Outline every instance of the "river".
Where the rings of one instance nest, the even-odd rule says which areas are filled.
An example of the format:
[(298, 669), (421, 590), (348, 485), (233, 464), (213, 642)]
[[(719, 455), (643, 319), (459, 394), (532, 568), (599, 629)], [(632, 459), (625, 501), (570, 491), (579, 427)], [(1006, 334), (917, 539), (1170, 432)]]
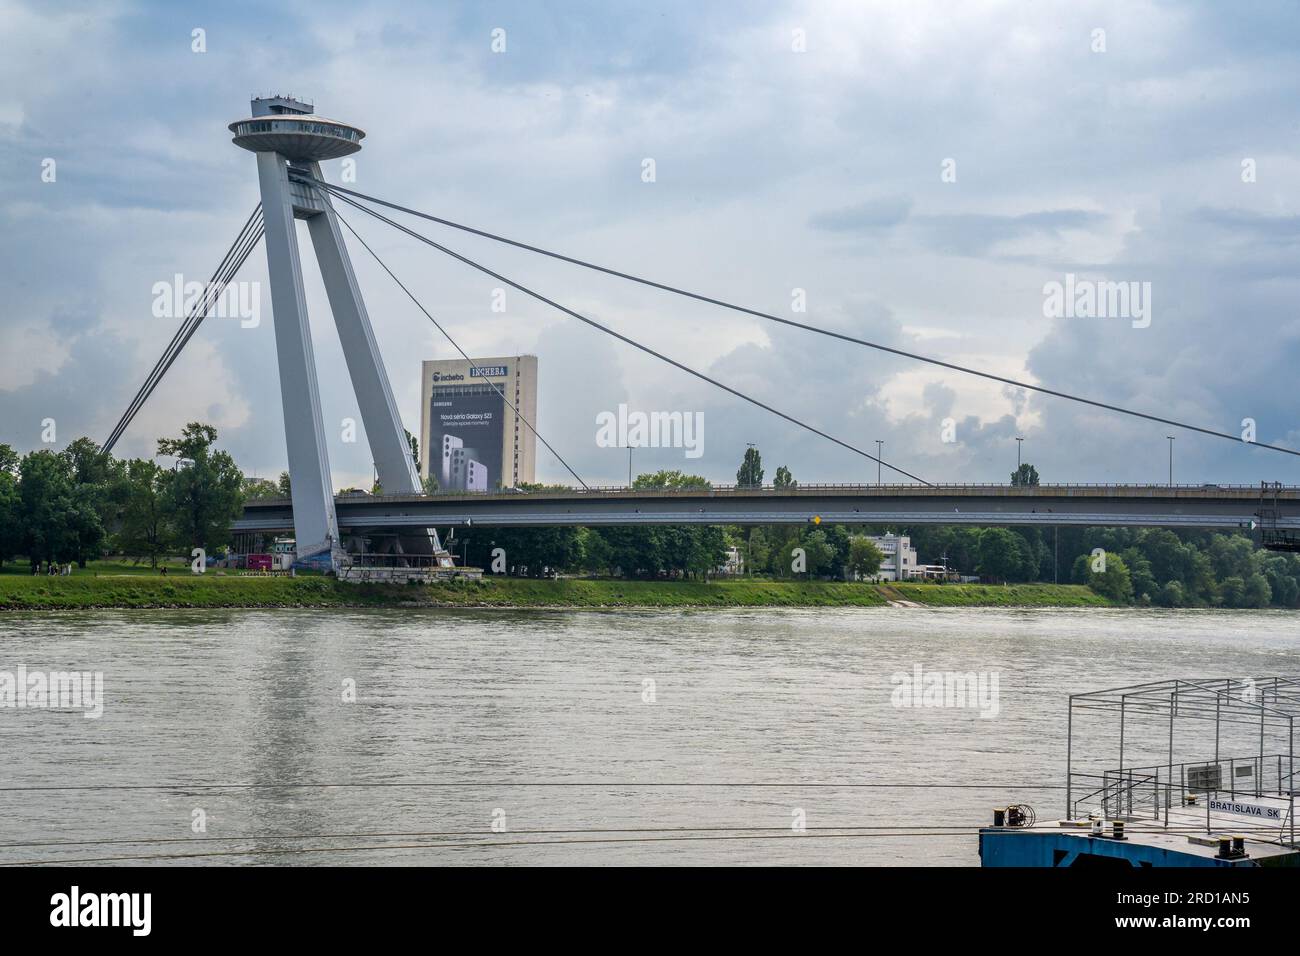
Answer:
[[(0, 672), (77, 670), (103, 673), (102, 716), (89, 720), (79, 709), (0, 708), (0, 863), (52, 861), (309, 864), (978, 864), (975, 828), (990, 822), (992, 806), (1025, 801), (1049, 819), (1063, 813), (1067, 694), (1163, 678), (1300, 673), (1300, 614), (1280, 611), (881, 609), (844, 610), (530, 611), (426, 610), (139, 611), (8, 614), (0, 617)], [(998, 689), (979, 706), (899, 707), (894, 676), (973, 671)]]

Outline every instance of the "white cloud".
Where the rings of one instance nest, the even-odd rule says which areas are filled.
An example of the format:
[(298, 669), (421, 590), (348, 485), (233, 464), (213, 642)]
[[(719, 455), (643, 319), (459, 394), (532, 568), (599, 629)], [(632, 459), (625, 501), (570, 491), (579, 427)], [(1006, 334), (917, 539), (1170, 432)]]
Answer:
[(38, 327), (31, 324), (0, 326), (0, 392), (10, 392), (31, 386), (41, 375), (57, 372), (67, 359), (69, 354), (67, 342), (51, 329)]
[[(357, 188), (558, 250), (800, 320), (900, 342), (937, 357), (1219, 426), (1255, 409), (1263, 435), (1290, 436), (1289, 370), (1300, 356), (1293, 277), (1300, 164), (1293, 156), (1296, 54), (1277, 39), (1287, 31), (1235, 11), (1117, 2), (1070, 10), (1018, 3), (820, 3), (811, 7), (679, 4), (618, 12), (593, 3), (560, 20), (534, 4), (412, 10), (388, 3), (298, 4), (268, 15), (216, 10), (207, 19), (210, 53), (190, 55), (187, 38), (128, 8), (74, 17), (0, 0), (0, 27), (13, 53), (1, 65), (0, 150), (32, 179), (0, 182), (0, 251), (11, 265), (0, 279), (3, 421), (61, 401), (66, 378), (94, 382), (94, 397), (59, 405), (69, 429), (96, 434), (116, 417), (170, 333), (143, 310), (153, 281), (210, 270), (257, 197), (252, 158), (230, 145), (225, 124), (246, 111), (248, 93), (290, 88), (367, 130)], [(413, 226), (584, 313), (869, 448), (876, 437), (925, 477), (1004, 480), (1007, 434), (1026, 433), (1045, 477), (1146, 477), (1152, 430), (1141, 424), (846, 346), (413, 222)], [(589, 421), (621, 396), (654, 408), (698, 406), (710, 414), (709, 473), (727, 479), (750, 439), (823, 481), (875, 467), (513, 294), (504, 317), (485, 308), (493, 281), (350, 212), (349, 217), (465, 348), (483, 355), (535, 351), (541, 356), (542, 430), (586, 467), (614, 480), (621, 466), (595, 453)], [(283, 464), (283, 438), (268, 301), (262, 329), (247, 333), (209, 322), (123, 446), (142, 449), (195, 416), (213, 419), (245, 468), (273, 475)], [(418, 425), (418, 361), (452, 353), (424, 318), (357, 247), (356, 266), (405, 421)], [(1157, 313), (1148, 335), (1042, 318), (1043, 282), (1096, 271), (1155, 283)], [(303, 254), (327, 419), (356, 408), (308, 248)], [(1212, 478), (1295, 475), (1292, 465), (1189, 437), (1184, 460)], [(330, 448), (338, 485), (369, 474), (364, 448)], [(937, 446), (936, 401), (962, 422), (962, 446)], [(60, 184), (44, 189), (35, 177), (40, 155), (60, 157)], [(510, 53), (492, 56), (487, 31), (506, 25)], [(1241, 157), (1257, 158), (1258, 183), (1240, 182)], [(1107, 29), (1108, 53), (1088, 51), (1093, 27)], [(809, 312), (790, 313), (792, 288), (807, 290)], [(807, 30), (808, 53), (789, 51), (792, 28)], [(658, 182), (639, 181), (643, 157), (656, 158)], [(941, 183), (939, 163), (956, 158), (958, 182)], [(265, 279), (260, 250), (245, 277)]]

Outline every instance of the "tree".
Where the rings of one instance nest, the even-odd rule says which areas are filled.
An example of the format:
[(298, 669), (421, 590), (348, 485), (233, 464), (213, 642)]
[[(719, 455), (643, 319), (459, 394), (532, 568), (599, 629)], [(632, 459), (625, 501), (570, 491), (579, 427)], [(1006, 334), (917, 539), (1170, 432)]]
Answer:
[(0, 444), (0, 567), (18, 553), (22, 538), (22, 506), (17, 474), (19, 459), (12, 447), (6, 444)]
[(41, 562), (76, 562), (84, 567), (88, 560), (100, 555), (108, 526), (115, 525), (125, 477), (124, 464), (111, 458), (90, 439), (79, 438), (58, 454), (47, 449), (29, 453), (20, 460), (11, 447), (0, 444), (0, 560), (25, 552), (34, 570)]
[(1263, 572), (1271, 588), (1271, 602), (1279, 606), (1294, 607), (1300, 604), (1300, 583), (1296, 576), (1298, 562), (1296, 556), (1283, 554), (1270, 554), (1265, 559)]
[(747, 529), (746, 540), (746, 571), (751, 574), (755, 573), (762, 569), (767, 569), (771, 560), (773, 548), (768, 535), (763, 526), (751, 526)]
[(752, 446), (747, 449), (741, 466), (737, 473), (737, 486), (743, 488), (761, 488), (764, 473), (761, 463), (761, 456), (757, 448)]
[(978, 550), (978, 570), (980, 574), (1004, 582), (1019, 576), (1022, 568), (1021, 539), (1006, 528), (985, 528), (980, 532)]
[(1158, 592), (1158, 588), (1151, 569), (1151, 564), (1138, 548), (1131, 547), (1124, 550), (1121, 555), (1128, 568), (1135, 598), (1140, 601), (1147, 602), (1154, 599)]
[(81, 437), (70, 443), (62, 453), (68, 460), (71, 467), (72, 477), (76, 484), (83, 484), (107, 486), (110, 482), (110, 477), (113, 470), (113, 460), (110, 455), (103, 453), (94, 441), (86, 437)]
[(1234, 608), (1244, 606), (1245, 582), (1240, 576), (1232, 575), (1222, 580), (1219, 584), (1219, 597), (1223, 606)]
[(1160, 606), (1175, 608), (1185, 606), (1187, 602), (1186, 593), (1181, 583), (1175, 580), (1170, 580), (1162, 587), (1158, 600)]
[(1189, 597), (1193, 600), (1198, 599), (1206, 603), (1214, 603), (1218, 595), (1218, 588), (1209, 556), (1199, 551), (1194, 544), (1188, 543), (1185, 547), (1188, 557), (1189, 575), (1185, 582), (1190, 592)]
[(938, 526), (920, 525), (906, 530), (910, 533), (913, 545), (924, 560), (935, 564), (944, 559), (949, 568), (975, 574), (979, 563), (979, 547), (980, 529), (961, 526)]
[(1128, 567), (1119, 554), (1108, 554), (1103, 571), (1095, 571), (1089, 568), (1089, 576), (1086, 583), (1094, 591), (1117, 602), (1130, 603), (1134, 595), (1132, 583)]
[(865, 536), (854, 536), (850, 539), (847, 566), (849, 570), (861, 579), (871, 578), (876, 576), (884, 559), (884, 555), (871, 539)]
[(278, 484), (268, 479), (245, 477), (242, 484), (242, 494), (245, 501), (276, 499), (282, 497), (282, 493)]
[(833, 551), (833, 557), (828, 571), (833, 577), (842, 578), (847, 577), (850, 546), (853, 535), (847, 526), (837, 524), (828, 526), (825, 530), (827, 539)]
[(67, 458), (47, 449), (29, 452), (21, 461), (19, 473), (19, 490), (22, 519), (22, 538), (21, 551), (27, 555), (34, 569), (42, 562), (63, 562), (76, 557), (79, 549), (77, 529), (83, 517), (75, 497), (71, 465)]
[(618, 569), (626, 578), (651, 575), (662, 569), (663, 543), (664, 528), (656, 526), (619, 526), (591, 530), (603, 537), (608, 548), (609, 569)]
[(651, 474), (638, 475), (632, 484), (632, 488), (638, 490), (708, 490), (713, 486), (705, 477), (686, 474), (678, 470), (662, 470)]
[(659, 533), (652, 540), (649, 546), (657, 550), (655, 565), (656, 569), (684, 576), (705, 575), (716, 569), (725, 560), (726, 542), (722, 530), (719, 526), (673, 525), (658, 529)]
[(562, 484), (548, 484), (537, 482), (520, 482), (514, 486), (517, 491), (529, 493), (550, 493), (567, 494), (573, 492), (573, 486)]
[(595, 529), (583, 527), (579, 529), (581, 552), (579, 561), (583, 570), (594, 573), (612, 573), (614, 566), (611, 549), (605, 538)]
[(825, 531), (819, 529), (806, 535), (801, 544), (805, 551), (807, 573), (811, 576), (821, 575), (830, 571), (835, 558), (835, 551), (828, 539)]
[(767, 564), (769, 571), (779, 576), (784, 577), (792, 573), (792, 561), (794, 548), (802, 546), (803, 529), (794, 525), (777, 525), (764, 528), (769, 548)]
[(163, 512), (176, 532), (178, 540), (186, 546), (212, 549), (227, 543), (231, 524), (241, 511), (244, 476), (228, 452), (212, 450), (217, 436), (216, 428), (200, 423), (188, 423), (179, 439), (159, 439), (158, 455), (177, 457), (176, 467), (162, 475)]
[(581, 536), (576, 527), (544, 527), (540, 528), (501, 528), (472, 535), (469, 550), (475, 562), (490, 568), (493, 550), (500, 547), (505, 553), (507, 573), (523, 574), (532, 577), (539, 577), (547, 571), (566, 570), (579, 564), (582, 555)]
[(288, 471), (282, 471), (278, 478), (277, 485), (280, 497), (287, 498), (291, 498), (291, 479)]
[(422, 488), (425, 495), (432, 495), (438, 493), (440, 486), (437, 477), (431, 473), (422, 479)]
[(1035, 467), (1028, 463), (1022, 463), (1018, 468), (1011, 476), (1011, 485), (1016, 486), (1035, 486), (1039, 485), (1039, 476)]
[(83, 569), (89, 559), (99, 557), (107, 534), (106, 529), (116, 524), (121, 503), (125, 495), (126, 470), (125, 464), (102, 451), (97, 443), (84, 436), (70, 443), (60, 454), (67, 461), (73, 485), (76, 542), (75, 560)]
[(1263, 608), (1268, 606), (1271, 598), (1271, 589), (1269, 581), (1263, 574), (1255, 573), (1246, 578), (1243, 600), (1243, 605), (1252, 608)]
[(774, 488), (777, 490), (790, 490), (796, 488), (798, 484), (787, 467), (783, 465), (778, 467), (774, 479)]
[(727, 540), (722, 528), (718, 526), (691, 526), (692, 544), (686, 564), (688, 571), (700, 574), (705, 577), (723, 564), (727, 556)]
[(1142, 549), (1150, 563), (1153, 576), (1162, 589), (1170, 581), (1182, 581), (1188, 572), (1186, 552), (1181, 542), (1173, 532), (1166, 529), (1153, 529), (1142, 538)]
[[(149, 557), (151, 567), (157, 567), (157, 558), (165, 550), (167, 533), (164, 516), (162, 493), (164, 470), (152, 460), (136, 459), (127, 463), (126, 495), (121, 514), (121, 526), (118, 536), (118, 546), (125, 553)], [(272, 484), (263, 480), (266, 485)]]
[(418, 439), (408, 430), (404, 429), (406, 437), (415, 469), (418, 471), (420, 467), (420, 456)]
[(1219, 534), (1212, 538), (1206, 551), (1216, 577), (1221, 580), (1233, 576), (1245, 579), (1257, 572), (1261, 564), (1253, 542), (1243, 535), (1229, 534)]

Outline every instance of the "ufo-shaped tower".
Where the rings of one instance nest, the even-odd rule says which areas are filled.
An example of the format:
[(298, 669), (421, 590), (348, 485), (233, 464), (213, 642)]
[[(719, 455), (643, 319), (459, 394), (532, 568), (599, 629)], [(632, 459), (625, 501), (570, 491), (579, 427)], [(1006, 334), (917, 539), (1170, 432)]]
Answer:
[[(252, 100), (250, 117), (229, 124), (235, 144), (256, 154), (291, 487), (298, 561), (336, 568), (344, 553), (338, 527), (321, 410), (321, 401), (303, 285), (296, 219), (305, 219), (321, 272), (380, 483), (387, 493), (420, 493), (421, 486), (364, 303), (329, 195), (312, 181), (325, 181), (319, 163), (358, 152), (364, 132), (355, 126), (317, 116), (312, 105), (292, 97), (274, 96)], [(405, 553), (436, 553), (440, 548), (435, 532), (400, 540)]]
[(294, 162), (319, 162), (343, 157), (359, 151), (365, 133), (355, 126), (315, 115), (313, 106), (288, 97), (277, 96), (252, 100), (252, 117), (229, 124), (234, 144), (253, 152), (275, 152)]

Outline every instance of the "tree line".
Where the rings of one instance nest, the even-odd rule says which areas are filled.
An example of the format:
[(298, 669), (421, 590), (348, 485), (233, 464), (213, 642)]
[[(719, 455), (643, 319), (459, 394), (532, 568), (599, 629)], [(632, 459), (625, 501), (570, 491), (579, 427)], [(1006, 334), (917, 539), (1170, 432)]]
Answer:
[(936, 562), (946, 557), (949, 565), (994, 581), (1082, 583), (1117, 601), (1163, 607), (1300, 607), (1300, 555), (1262, 551), (1247, 534), (1152, 528), (979, 528), (944, 526), (921, 526), (910, 529), (911, 541), (923, 558)]
[(190, 422), (179, 437), (158, 440), (158, 456), (174, 459), (170, 467), (151, 459), (118, 459), (104, 452), (89, 438), (78, 438), (62, 450), (40, 449), (19, 456), (10, 445), (0, 444), (0, 564), (24, 555), (34, 572), (41, 564), (86, 563), (112, 550), (156, 562), (160, 556), (197, 547), (213, 550), (228, 543), (231, 524), (243, 509), (245, 478), (228, 452), (213, 449), (217, 433), (212, 426)]
[[(1300, 607), (1300, 555), (1263, 551), (1245, 534), (1189, 530), (1113, 528), (1020, 528), (925, 525), (835, 526), (758, 525), (705, 527), (481, 530), (462, 541), (469, 563), (490, 568), (492, 548), (503, 547), (516, 573), (577, 572), (649, 576), (704, 573), (721, 565), (729, 548), (739, 549), (746, 573), (782, 578), (807, 577), (830, 579), (869, 578), (877, 573), (882, 557), (868, 537), (890, 533), (909, 537), (921, 563), (938, 565), (994, 583), (1080, 583), (1119, 602), (1166, 607)], [(667, 471), (636, 478), (633, 488), (701, 489), (711, 487), (706, 478)], [(761, 488), (764, 474), (759, 449), (749, 447), (736, 477), (740, 487)], [(1010, 476), (1011, 485), (1039, 485), (1039, 474), (1033, 464), (1023, 463)], [(777, 469), (774, 487), (791, 489), (799, 484), (786, 466)]]
[(468, 565), (491, 569), (494, 549), (504, 550), (507, 573), (535, 576), (554, 572), (641, 577), (699, 577), (715, 572), (725, 561), (728, 548), (738, 548), (747, 574), (776, 578), (869, 579), (877, 573), (882, 557), (867, 536), (891, 533), (910, 538), (922, 564), (940, 564), (990, 583), (1081, 583), (1114, 600), (1143, 606), (1255, 608), (1272, 606), (1300, 607), (1300, 556), (1262, 551), (1247, 535), (1162, 529), (1064, 528), (1055, 529), (947, 526), (881, 526), (868, 528), (796, 526), (683, 526), (590, 528), (472, 529), (447, 542)]
[[(1300, 606), (1300, 556), (1262, 551), (1247, 535), (1160, 529), (922, 526), (628, 526), (601, 528), (460, 529), (447, 539), (448, 547), (468, 565), (532, 576), (558, 572), (639, 577), (703, 577), (725, 565), (730, 548), (738, 549), (746, 573), (784, 578), (869, 578), (877, 573), (883, 557), (867, 535), (908, 535), (922, 563), (939, 564), (993, 582), (1071, 582), (1086, 585), (1118, 601), (1170, 607), (1212, 606), (1231, 607)], [(150, 560), (200, 547), (213, 554), (229, 544), (231, 526), (248, 498), (288, 496), (288, 473), (275, 482), (245, 477), (229, 453), (215, 448), (217, 433), (213, 426), (190, 422), (178, 437), (158, 440), (158, 457), (172, 460), (116, 459), (87, 438), (79, 438), (62, 450), (40, 449), (21, 455), (0, 443), (0, 565), (21, 555), (34, 567), (52, 562), (84, 564), (109, 552)], [(632, 486), (639, 490), (692, 490), (712, 487), (707, 479), (675, 470), (639, 476)], [(762, 486), (762, 456), (751, 446), (736, 477), (742, 487)], [(1026, 463), (1011, 478), (1012, 484), (1038, 484), (1038, 472)], [(782, 465), (775, 474), (777, 487), (798, 487), (789, 469)], [(531, 484), (522, 491), (569, 490)]]

